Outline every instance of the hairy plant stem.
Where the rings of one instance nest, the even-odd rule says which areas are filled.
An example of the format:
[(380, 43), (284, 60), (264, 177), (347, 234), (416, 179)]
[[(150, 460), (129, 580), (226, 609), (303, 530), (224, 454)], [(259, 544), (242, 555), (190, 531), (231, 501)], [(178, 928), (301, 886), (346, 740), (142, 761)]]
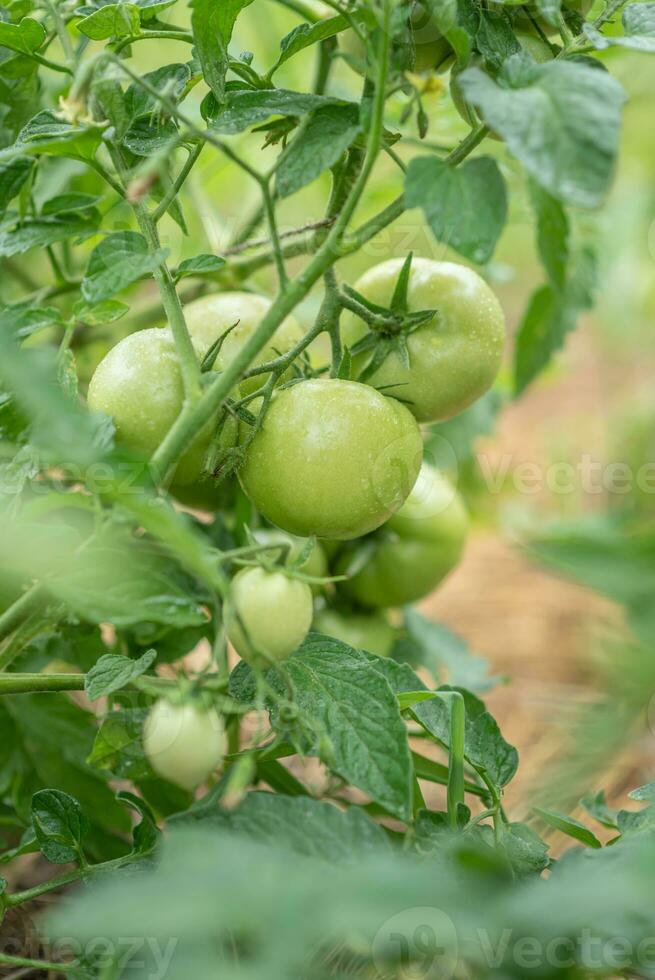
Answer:
[[(41, 972), (52, 972), (56, 974), (69, 974), (74, 975), (78, 974), (83, 975), (85, 971), (82, 966), (74, 963), (58, 963), (11, 955), (4, 953), (0, 953), (0, 964), (22, 968), (27, 968), (29, 975), (33, 975), (33, 971), (37, 970)], [(20, 975), (28, 975), (21, 970)]]
[(27, 693), (53, 693), (65, 691), (80, 691), (84, 689), (85, 679), (84, 674), (57, 674), (33, 673), (17, 674), (10, 673), (0, 675), (0, 695)]
[(150, 216), (154, 224), (157, 224), (166, 213), (177, 197), (183, 185), (204, 148), (205, 144), (201, 142), (191, 149), (183, 166), (167, 192), (157, 207), (152, 211)]
[[(33, 610), (40, 606), (42, 598), (42, 587), (38, 584), (33, 586), (0, 615), (0, 639), (11, 633), (26, 620)], [(0, 670), (5, 667), (0, 661)]]
[(96, 865), (87, 865), (22, 891), (3, 896), (4, 908), (13, 908), (23, 905), (59, 888), (90, 877), (96, 874), (113, 871), (142, 859), (148, 855), (131, 854)]

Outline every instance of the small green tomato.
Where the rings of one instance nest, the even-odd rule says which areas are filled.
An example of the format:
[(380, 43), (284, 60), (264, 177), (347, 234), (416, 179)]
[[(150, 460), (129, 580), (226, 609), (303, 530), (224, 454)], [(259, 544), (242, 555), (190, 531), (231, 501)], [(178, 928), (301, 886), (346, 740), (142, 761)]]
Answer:
[(311, 625), (313, 610), (312, 592), (308, 584), (290, 577), (281, 571), (268, 571), (260, 567), (251, 567), (240, 570), (232, 581), (230, 595), (225, 607), (224, 616), (226, 635), (240, 657), (250, 664), (262, 667), (285, 660), (296, 650), (307, 634)]
[(226, 739), (222, 719), (215, 710), (206, 710), (191, 702), (174, 704), (162, 697), (153, 706), (144, 724), (143, 741), (145, 753), (154, 770), (162, 777), (190, 791), (198, 787), (212, 773), (222, 765), (226, 750)]

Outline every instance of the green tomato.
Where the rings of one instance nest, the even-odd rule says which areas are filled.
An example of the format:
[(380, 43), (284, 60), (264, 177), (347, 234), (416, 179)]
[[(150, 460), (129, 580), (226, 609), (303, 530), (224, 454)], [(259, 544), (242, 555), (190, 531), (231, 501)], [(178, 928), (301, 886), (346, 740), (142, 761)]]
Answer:
[[(416, 73), (439, 72), (446, 71), (453, 59), (453, 49), (441, 32), (425, 4), (421, 2), (415, 2), (412, 7), (411, 22), (414, 47), (414, 61), (412, 68)], [(351, 28), (340, 34), (340, 43), (342, 51), (353, 58), (358, 63), (366, 64), (366, 49), (359, 37)]]
[[(484, 394), (493, 384), (501, 364), (505, 337), (505, 322), (502, 309), (493, 291), (475, 271), (463, 265), (415, 257), (412, 262), (407, 298), (409, 312), (436, 308), (437, 314), (431, 322), (417, 329), (408, 336), (409, 365), (405, 364), (397, 352), (392, 352), (368, 380), (387, 394), (403, 399), (419, 422), (441, 421), (459, 414)], [(358, 292), (376, 304), (389, 308), (403, 261), (398, 257), (371, 268), (355, 285)], [(342, 322), (342, 339), (351, 348), (368, 330), (355, 314), (345, 313)]]
[[(160, 445), (181, 412), (184, 398), (182, 378), (172, 332), (166, 328), (150, 328), (128, 335), (111, 349), (98, 366), (90, 382), (88, 393), (88, 407), (111, 416), (115, 425), (117, 442), (146, 458), (150, 458)], [(196, 437), (176, 468), (174, 480), (179, 485), (187, 485), (199, 478), (212, 433), (211, 425), (207, 425)]]
[(225, 607), (225, 627), (228, 638), (240, 657), (250, 664), (264, 667), (287, 659), (303, 641), (310, 628), (313, 614), (313, 602), (311, 589), (306, 583), (291, 578), (281, 571), (270, 572), (260, 567), (251, 567), (240, 570), (232, 581), (230, 595)]
[(341, 641), (356, 649), (364, 650), (385, 658), (390, 655), (395, 639), (395, 631), (382, 613), (347, 613), (328, 608), (316, 612), (312, 629)]
[[(366, 607), (394, 607), (417, 601), (427, 595), (456, 567), (462, 554), (468, 531), (468, 515), (459, 494), (444, 476), (431, 466), (424, 464), (416, 484), (404, 505), (374, 537), (374, 550), (364, 567), (338, 587), (341, 592)], [(356, 556), (342, 556), (336, 571), (344, 573)]]
[[(234, 359), (243, 346), (250, 338), (272, 305), (270, 300), (260, 295), (243, 292), (225, 292), (202, 297), (188, 304), (184, 309), (187, 325), (193, 340), (206, 350), (229, 328), (235, 326), (225, 339), (214, 366), (214, 370), (224, 370)], [(288, 316), (277, 329), (272, 339), (254, 359), (249, 367), (256, 367), (292, 349), (303, 338), (303, 331), (294, 316)], [(262, 386), (266, 379), (267, 375), (257, 375), (240, 383), (240, 390), (245, 395)], [(280, 380), (293, 375), (289, 370)]]
[(262, 426), (253, 439), (244, 464), (238, 474), (245, 492), (267, 520), (289, 532), (304, 537), (348, 539), (358, 537), (378, 527), (400, 507), (416, 480), (422, 456), (422, 442), (419, 429), (410, 412), (398, 401), (385, 397), (373, 388), (356, 382), (333, 379), (305, 380), (275, 393)]
[(143, 742), (145, 753), (154, 770), (164, 778), (188, 790), (193, 790), (222, 764), (226, 750), (226, 739), (222, 719), (215, 710), (206, 711), (190, 702), (182, 704), (174, 704), (163, 698), (153, 705), (144, 725)]
[[(291, 561), (298, 558), (307, 544), (307, 540), (273, 528), (263, 528), (253, 532), (256, 542), (265, 545), (273, 545), (277, 544), (291, 546), (288, 555)], [(310, 577), (322, 578), (329, 575), (327, 559), (324, 548), (316, 541), (306, 561), (299, 570)], [(313, 593), (321, 592), (321, 586), (317, 584), (311, 586)], [(268, 551), (268, 555), (277, 557), (275, 551)]]
[[(465, 68), (453, 68), (450, 77), (450, 91), (453, 102), (460, 116), (469, 126), (474, 127), (479, 125), (481, 118), (476, 109), (467, 102), (459, 81), (459, 75)], [(516, 38), (522, 50), (528, 53), (539, 64), (553, 60), (554, 55), (549, 45), (541, 38), (534, 34), (517, 31)], [(475, 66), (480, 68), (484, 63), (484, 59), (479, 55), (474, 54), (466, 68)], [(503, 139), (498, 134), (491, 132), (490, 136), (495, 139)]]

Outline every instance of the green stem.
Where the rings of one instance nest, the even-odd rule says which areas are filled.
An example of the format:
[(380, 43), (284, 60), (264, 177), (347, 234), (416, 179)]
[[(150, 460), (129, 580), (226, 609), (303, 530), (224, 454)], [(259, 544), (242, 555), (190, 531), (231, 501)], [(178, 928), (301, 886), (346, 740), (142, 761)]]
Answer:
[(53, 19), (53, 21), (63, 52), (70, 67), (74, 66), (76, 62), (76, 58), (74, 48), (64, 20), (61, 15), (56, 2), (52, 2), (52, 0), (46, 0), (46, 5)]
[(85, 683), (85, 674), (57, 674), (34, 673), (15, 674), (0, 674), (0, 695), (27, 693), (51, 693), (65, 691), (79, 691), (84, 689)]
[(450, 728), (449, 766), (449, 777), (447, 791), (448, 810), (450, 825), (455, 830), (458, 825), (458, 806), (464, 803), (465, 798), (464, 761), (465, 731), (465, 704), (462, 695), (458, 692), (453, 692), (448, 696), (451, 703)]
[(269, 232), (280, 289), (284, 290), (288, 282), (288, 278), (284, 263), (284, 258), (277, 225), (274, 200), (267, 182), (262, 180), (261, 185), (261, 191), (268, 223)]
[(188, 154), (187, 158), (177, 177), (164, 197), (157, 207), (152, 211), (151, 216), (152, 220), (156, 225), (168, 210), (178, 195), (182, 187), (199, 157), (204, 147), (205, 143), (198, 143)]
[(66, 65), (60, 64), (37, 54), (38, 53), (33, 52), (28, 56), (43, 66), (60, 73), (65, 73), (72, 76), (75, 73)]
[(593, 27), (598, 30), (614, 16), (625, 4), (628, 0), (609, 0), (601, 14), (597, 17), (593, 23)]
[(52, 972), (56, 974), (83, 974), (83, 968), (76, 964), (58, 963), (27, 958), (0, 953), (0, 963), (10, 966), (21, 967), (37, 970), (41, 972)]
[(10, 894), (4, 896), (4, 903), (7, 908), (17, 907), (39, 898), (48, 893), (62, 887), (90, 877), (97, 873), (102, 873), (117, 870), (146, 856), (132, 853), (131, 854), (109, 861), (76, 869), (58, 877), (39, 884), (23, 891)]
[[(159, 288), (162, 304), (174, 337), (179, 359), (186, 401), (190, 403), (198, 400), (201, 390), (200, 380), (201, 376), (200, 367), (187, 326), (183, 310), (166, 260), (162, 258), (155, 270), (154, 275)], [(160, 249), (160, 243), (155, 223), (146, 206), (141, 202), (137, 202), (133, 206), (139, 227), (147, 242), (150, 250), (155, 255)]]
[[(0, 638), (4, 637), (8, 635), (24, 622), (34, 609), (39, 605), (42, 595), (42, 591), (40, 585), (34, 585), (10, 606), (0, 617)], [(5, 666), (0, 662), (0, 670)]]

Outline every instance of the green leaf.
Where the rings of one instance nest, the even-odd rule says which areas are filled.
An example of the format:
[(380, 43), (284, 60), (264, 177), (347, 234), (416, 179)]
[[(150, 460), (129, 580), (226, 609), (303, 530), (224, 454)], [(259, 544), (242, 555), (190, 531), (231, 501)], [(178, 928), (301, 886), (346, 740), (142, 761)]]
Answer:
[(73, 305), (73, 313), (79, 321), (89, 326), (96, 326), (114, 322), (123, 317), (130, 309), (128, 305), (115, 300), (107, 300), (94, 304), (81, 300)]
[(354, 806), (344, 812), (331, 803), (315, 800), (305, 796), (287, 796), (264, 792), (249, 792), (237, 810), (229, 811), (217, 809), (215, 805), (202, 809), (202, 803), (187, 815), (182, 814), (175, 822), (191, 819), (199, 820), (244, 836), (250, 839), (288, 848), (296, 853), (330, 862), (348, 861), (367, 852), (382, 853), (389, 850), (389, 842), (383, 830), (361, 810)]
[(131, 809), (141, 817), (140, 822), (133, 828), (133, 853), (142, 856), (151, 853), (157, 845), (160, 837), (155, 818), (150, 808), (144, 800), (127, 791), (122, 791), (117, 794), (117, 800)]
[(154, 662), (157, 655), (155, 650), (149, 650), (135, 661), (126, 656), (109, 654), (102, 657), (87, 674), (85, 680), (85, 692), (92, 702), (102, 696), (107, 696), (127, 686), (136, 678), (148, 671)]
[(0, 330), (11, 334), (17, 339), (22, 340), (54, 324), (59, 326), (63, 323), (60, 311), (54, 307), (35, 308), (29, 302), (0, 309)]
[(228, 48), (235, 23), (240, 12), (252, 2), (252, 0), (223, 0), (219, 3), (214, 0), (191, 0), (191, 22), (197, 54), (200, 61), (204, 77), (218, 103), (222, 103), (225, 97), (225, 79), (229, 64)]
[(70, 193), (60, 194), (46, 200), (41, 207), (41, 215), (54, 215), (62, 213), (69, 213), (81, 211), (91, 211), (102, 199), (94, 195), (76, 192), (68, 192)]
[(46, 859), (52, 863), (63, 864), (79, 860), (82, 850), (82, 840), (89, 825), (77, 800), (65, 793), (58, 790), (45, 789), (33, 794), (31, 811), (32, 823), (39, 846)]
[[(43, 694), (4, 699), (0, 707), (0, 730), (6, 735), (2, 720), (10, 717), (13, 728), (9, 737), (13, 753), (7, 765), (3, 759), (3, 778), (12, 779), (21, 794), (27, 794), (25, 818), (29, 819), (32, 792), (40, 788), (54, 786), (77, 799), (90, 822), (88, 846), (94, 853), (104, 855), (108, 847), (113, 848), (113, 833), (128, 833), (129, 822), (124, 811), (117, 803), (103, 776), (90, 768), (85, 761), (92, 747), (97, 723), (94, 715), (74, 704), (71, 699)], [(119, 853), (124, 853), (124, 843), (120, 842)]]
[(570, 269), (568, 280), (563, 291), (555, 286), (547, 285), (538, 288), (530, 299), (516, 338), (514, 373), (515, 395), (520, 395), (526, 388), (550, 362), (553, 356), (563, 345), (567, 335), (575, 329), (581, 313), (592, 306), (596, 274), (596, 257), (590, 250), (583, 250), (578, 257), (574, 267)]
[(510, 20), (506, 13), (498, 9), (486, 10), (482, 7), (476, 39), (476, 47), (487, 63), (492, 67), (494, 71), (498, 71), (507, 59), (513, 54), (521, 50), (520, 46)]
[(495, 160), (490, 157), (478, 157), (454, 168), (436, 157), (422, 157), (411, 160), (405, 180), (405, 199), (408, 207), (421, 207), (435, 237), (474, 262), (483, 263), (490, 260), (507, 218), (507, 200), (505, 183)]
[(580, 805), (595, 819), (603, 826), (610, 829), (617, 829), (616, 813), (609, 808), (606, 801), (604, 791), (602, 790), (595, 795), (589, 794), (580, 800)]
[[(410, 710), (413, 718), (444, 747), (448, 749), (450, 742), (450, 702), (447, 696), (450, 691), (458, 691), (464, 699), (466, 712), (465, 755), (467, 762), (477, 770), (485, 772), (490, 780), (499, 790), (510, 782), (518, 769), (518, 751), (503, 738), (496, 721), (487, 711), (483, 702), (469, 691), (442, 684), (434, 693), (447, 695), (415, 704)], [(386, 658), (377, 657), (372, 664), (386, 678), (396, 695), (428, 689), (409, 666)]]
[(655, 53), (655, 2), (642, 2), (628, 5), (623, 11), (622, 20), (625, 36), (607, 36), (602, 34), (591, 25), (585, 25), (584, 32), (588, 40), (599, 50), (614, 46), (618, 46), (645, 53)]
[[(308, 47), (328, 39), (349, 28), (349, 22), (342, 14), (337, 16), (322, 18), (312, 24), (306, 23), (300, 24), (281, 40), (280, 44), (281, 54), (268, 76), (272, 77), (279, 67), (296, 54)], [(375, 25), (374, 19), (368, 11), (364, 10), (353, 11), (352, 16), (361, 24)]]
[(327, 169), (334, 165), (357, 137), (361, 129), (358, 108), (353, 105), (324, 105), (310, 114), (294, 139), (281, 155), (276, 172), (276, 187), (280, 197), (287, 197), (309, 184)]
[(17, 157), (5, 163), (0, 163), (0, 216), (4, 213), (8, 205), (19, 192), (31, 173), (34, 161), (27, 157)]
[(136, 156), (143, 157), (149, 157), (161, 152), (176, 141), (178, 136), (178, 130), (176, 124), (170, 120), (154, 123), (148, 118), (140, 118), (130, 126), (123, 138), (124, 145)]
[(93, 40), (101, 40), (136, 35), (140, 34), (140, 13), (137, 5), (127, 2), (107, 4), (77, 23), (77, 28), (80, 33)]
[(35, 247), (43, 248), (58, 242), (70, 239), (81, 241), (96, 233), (101, 220), (100, 214), (95, 208), (83, 212), (32, 218), (18, 219), (12, 215), (0, 224), (0, 256), (8, 257), (24, 253)]
[(239, 133), (258, 123), (264, 122), (274, 116), (280, 116), (300, 118), (323, 106), (330, 105), (346, 106), (350, 103), (322, 96), (302, 93), (281, 89), (270, 90), (237, 90), (226, 93), (225, 103), (220, 106), (209, 104), (205, 106), (206, 116), (210, 119), (212, 132), (229, 135)]
[[(395, 695), (386, 680), (371, 663), (367, 655), (331, 638), (311, 633), (284, 667), (293, 686), (295, 701), (301, 713), (311, 724), (317, 738), (310, 754), (317, 754), (332, 771), (361, 790), (399, 819), (407, 821), (411, 812), (412, 788), (412, 769), (406, 731)], [(253, 674), (245, 665), (235, 668), (230, 681), (230, 693), (237, 700), (253, 700)], [(272, 671), (267, 674), (272, 683), (281, 684)]]
[(556, 289), (564, 289), (566, 282), (569, 257), (569, 224), (565, 209), (559, 201), (554, 198), (531, 180), (530, 185), (531, 200), (537, 219), (537, 238), (539, 253), (551, 284)]
[(0, 331), (0, 376), (7, 391), (14, 395), (16, 402), (32, 424), (31, 441), (44, 452), (45, 458), (69, 465), (86, 466), (97, 460), (103, 447), (98, 440), (99, 428), (97, 423), (81, 405), (69, 398), (57, 384), (55, 353), (44, 348), (27, 350), (18, 348), (9, 332)]
[(15, 146), (0, 152), (0, 159), (6, 155), (27, 154), (60, 156), (87, 161), (93, 158), (101, 140), (103, 127), (90, 125), (74, 126), (61, 120), (50, 110), (43, 110), (27, 123), (19, 133)]
[(136, 782), (152, 776), (151, 768), (145, 757), (142, 741), (142, 732), (147, 710), (142, 708), (125, 708), (119, 711), (111, 711), (105, 717), (96, 735), (92, 750), (88, 758), (89, 765), (99, 769), (106, 769), (119, 778)]
[(563, 202), (587, 208), (600, 206), (609, 188), (616, 161), (624, 93), (618, 82), (608, 74), (580, 63), (560, 59), (538, 66), (523, 53), (508, 58), (496, 82), (477, 67), (467, 69), (458, 77), (466, 99), (480, 110), (486, 124), (505, 139), (509, 151), (521, 161), (528, 172), (546, 191)]
[(6, 23), (0, 20), (0, 47), (8, 48), (16, 52), (29, 55), (38, 50), (44, 42), (46, 35), (45, 29), (41, 23), (29, 17), (25, 17), (16, 25)]
[(127, 626), (144, 621), (181, 626), (200, 625), (207, 620), (200, 605), (179, 580), (176, 566), (147, 542), (127, 539), (117, 531), (109, 531), (100, 538), (92, 541), (59, 574), (48, 582), (49, 591), (65, 602), (88, 622), (111, 622), (118, 626)]
[(188, 259), (183, 260), (177, 268), (175, 278), (177, 282), (186, 277), (199, 276), (215, 273), (225, 266), (225, 260), (217, 255), (203, 253)]
[[(164, 66), (144, 74), (143, 79), (151, 87), (160, 92), (165, 92), (170, 100), (178, 102), (184, 93), (191, 78), (191, 69), (188, 64), (175, 62)], [(155, 111), (161, 110), (161, 106), (157, 99), (142, 87), (134, 82), (127, 89), (124, 96), (126, 109), (133, 120), (142, 117), (151, 117)]]
[(628, 796), (633, 800), (638, 801), (655, 802), (655, 782), (651, 782), (631, 792)]
[(534, 813), (550, 826), (571, 837), (588, 847), (596, 849), (600, 849), (603, 845), (590, 830), (578, 821), (571, 817), (546, 808), (534, 806), (532, 809)]
[(630, 607), (652, 606), (655, 589), (655, 530), (652, 525), (634, 529), (617, 526), (609, 519), (596, 518), (567, 523), (557, 523), (545, 528), (537, 535), (532, 536), (528, 545), (529, 553), (552, 569), (607, 596), (614, 601)]
[(87, 302), (95, 304), (111, 298), (117, 293), (141, 278), (151, 276), (158, 265), (164, 260), (167, 253), (162, 249), (150, 255), (145, 238), (137, 232), (125, 231), (108, 235), (92, 252), (81, 288), (83, 296)]

